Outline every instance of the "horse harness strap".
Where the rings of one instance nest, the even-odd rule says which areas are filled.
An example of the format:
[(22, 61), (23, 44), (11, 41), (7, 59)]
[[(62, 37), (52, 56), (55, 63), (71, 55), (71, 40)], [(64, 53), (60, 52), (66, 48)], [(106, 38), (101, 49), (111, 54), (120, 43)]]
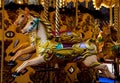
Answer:
[(33, 29), (36, 25), (36, 30), (38, 30), (38, 26), (40, 19), (39, 18), (35, 18), (37, 19), (32, 21), (34, 21), (33, 27), (32, 25), (27, 31), (29, 31), (33, 30)]

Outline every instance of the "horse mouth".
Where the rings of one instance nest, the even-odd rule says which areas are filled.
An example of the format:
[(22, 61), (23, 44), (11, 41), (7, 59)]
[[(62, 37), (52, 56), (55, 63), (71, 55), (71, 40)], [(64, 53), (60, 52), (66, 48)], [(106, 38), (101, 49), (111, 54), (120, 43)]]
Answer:
[(23, 34), (26, 34), (28, 32), (26, 31), (21, 30), (22, 35)]
[(14, 23), (15, 26), (20, 27), (20, 23)]

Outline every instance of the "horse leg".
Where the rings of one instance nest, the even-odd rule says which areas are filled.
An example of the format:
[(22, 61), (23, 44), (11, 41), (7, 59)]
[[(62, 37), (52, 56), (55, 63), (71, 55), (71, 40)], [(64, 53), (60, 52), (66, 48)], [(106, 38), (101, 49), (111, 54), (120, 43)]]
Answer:
[(97, 60), (97, 56), (96, 55), (92, 55), (87, 57), (83, 60), (83, 62), (87, 67), (91, 66), (94, 62), (99, 62)]
[[(108, 69), (107, 65), (104, 65), (99, 63), (96, 55), (92, 55), (87, 57), (86, 57), (84, 61), (83, 62), (87, 67), (91, 67), (92, 66), (96, 69), (101, 70), (106, 77), (110, 78), (115, 79), (114, 73), (113, 75)], [(98, 63), (94, 65), (93, 66), (94, 63)]]
[(12, 53), (14, 53), (21, 49), (23, 49), (30, 45), (29, 42), (28, 42), (21, 44), (14, 49), (13, 48)]
[(12, 56), (10, 60), (14, 61), (19, 57), (24, 54), (25, 54), (35, 51), (35, 50), (34, 46), (29, 46), (27, 47), (16, 52), (16, 53), (13, 57)]
[(18, 67), (15, 71), (18, 73), (20, 72), (28, 66), (36, 65), (41, 63), (45, 62), (44, 57), (45, 56), (39, 56), (35, 58), (30, 60), (25, 61), (22, 65)]
[(101, 70), (102, 73), (108, 78), (115, 79), (115, 75), (110, 72), (107, 66), (108, 65), (101, 64), (97, 66), (96, 65), (95, 69)]

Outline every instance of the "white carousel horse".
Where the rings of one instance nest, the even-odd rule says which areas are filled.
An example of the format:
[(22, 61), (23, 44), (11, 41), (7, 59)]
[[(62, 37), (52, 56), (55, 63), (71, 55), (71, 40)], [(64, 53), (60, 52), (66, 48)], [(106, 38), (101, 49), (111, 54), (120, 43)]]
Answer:
[(61, 48), (61, 46), (58, 50), (57, 46), (59, 43), (55, 41), (54, 40), (51, 30), (50, 24), (46, 22), (43, 20), (36, 18), (32, 19), (34, 20), (30, 20), (22, 30), (22, 33), (28, 33), (34, 30), (36, 31), (36, 43), (34, 47), (35, 49), (36, 47), (36, 58), (30, 59), (32, 60), (27, 60), (15, 70), (15, 73), (13, 73), (14, 78), (15, 77), (21, 73), (26, 67), (35, 65), (48, 62), (55, 58), (56, 57), (60, 59), (60, 58), (64, 60), (66, 58), (72, 57), (72, 58), (76, 57), (80, 57), (81, 55), (82, 59), (82, 62), (88, 67), (94, 67), (96, 69), (101, 70), (106, 77), (110, 78), (115, 79), (114, 73), (113, 75), (110, 71), (109, 71), (107, 66), (99, 63), (97, 59), (96, 53), (97, 55), (97, 50), (96, 46), (91, 39), (90, 39), (86, 41), (81, 43), (75, 44), (70, 48)]
[[(35, 34), (35, 32), (30, 32), (32, 33), (28, 33), (30, 34), (28, 35), (30, 40), (30, 42), (26, 42), (21, 44), (22, 45), (19, 45), (13, 49), (10, 53), (10, 54), (12, 57), (10, 59), (10, 65), (14, 65), (16, 59), (22, 55), (25, 54), (30, 53), (36, 50), (34, 49), (30, 46), (31, 45), (29, 44), (34, 42)], [(22, 11), (22, 14), (20, 14), (14, 23), (16, 26), (17, 27), (22, 27), (26, 24), (28, 20), (33, 18), (34, 17), (30, 15), (30, 12), (28, 8), (25, 8), (25, 11), (20, 10)], [(80, 38), (82, 37), (80, 37), (76, 34), (73, 32), (72, 31), (69, 35), (65, 33), (66, 34), (61, 34), (60, 36), (62, 40), (62, 41), (66, 41), (72, 43), (77, 41), (77, 42), (81, 41)], [(28, 50), (29, 48), (29, 52)]]
[[(9, 55), (13, 56), (10, 58), (9, 65), (15, 65), (15, 60), (19, 57), (24, 54), (27, 54), (32, 52), (33, 54), (35, 51), (35, 50), (32, 44), (34, 44), (35, 39), (34, 41), (36, 34), (35, 36), (35, 32), (32, 32), (28, 34), (29, 38), (29, 41), (21, 44), (14, 48), (9, 54)], [(33, 18), (34, 17), (30, 15), (29, 9), (25, 8), (25, 11), (20, 10), (23, 12), (23, 13), (19, 15), (15, 22), (14, 23), (14, 24), (17, 28), (24, 27), (24, 26), (27, 22), (28, 20)], [(31, 57), (30, 55), (29, 58)]]

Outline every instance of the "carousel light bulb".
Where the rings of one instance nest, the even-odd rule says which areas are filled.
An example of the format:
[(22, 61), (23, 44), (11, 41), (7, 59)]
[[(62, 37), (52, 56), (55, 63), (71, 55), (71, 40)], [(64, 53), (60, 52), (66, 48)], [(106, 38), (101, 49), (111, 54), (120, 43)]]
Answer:
[(103, 6), (107, 8), (114, 7), (115, 3), (115, 0), (93, 0), (93, 4), (95, 9), (98, 10)]
[(18, 4), (22, 4), (22, 2), (20, 1), (18, 1)]
[(93, 4), (95, 9), (98, 10), (101, 8), (101, 1), (97, 0), (99, 1), (96, 0), (93, 0)]
[(1, 0), (0, 1), (0, 9), (1, 7)]
[(62, 5), (62, 0), (60, 0), (60, 4), (59, 6), (61, 9)]
[(86, 0), (79, 0), (79, 2), (84, 2)]
[(44, 0), (42, 0), (41, 3), (43, 6), (44, 4)]

